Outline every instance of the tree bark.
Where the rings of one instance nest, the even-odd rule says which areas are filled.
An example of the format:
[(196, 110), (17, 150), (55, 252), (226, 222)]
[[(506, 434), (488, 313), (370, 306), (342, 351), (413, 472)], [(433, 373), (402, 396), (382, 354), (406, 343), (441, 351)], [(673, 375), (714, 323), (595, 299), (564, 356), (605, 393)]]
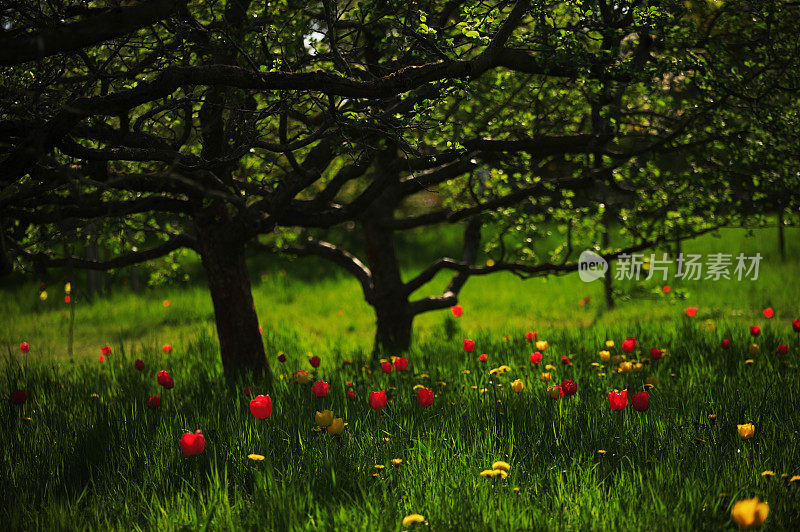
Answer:
[(198, 231), (198, 240), (202, 263), (205, 270), (214, 308), (223, 369), (228, 378), (245, 373), (253, 373), (257, 377), (263, 377), (267, 388), (271, 388), (271, 377), (253, 300), (245, 252), (245, 242), (236, 236), (242, 233), (235, 226), (222, 205), (214, 205), (196, 216), (195, 221)]
[[(603, 278), (605, 302), (608, 309), (613, 309), (615, 305), (613, 294), (613, 268), (612, 261), (608, 260), (608, 270)], [(605, 216), (602, 237), (602, 245), (604, 252), (610, 247), (610, 221)]]

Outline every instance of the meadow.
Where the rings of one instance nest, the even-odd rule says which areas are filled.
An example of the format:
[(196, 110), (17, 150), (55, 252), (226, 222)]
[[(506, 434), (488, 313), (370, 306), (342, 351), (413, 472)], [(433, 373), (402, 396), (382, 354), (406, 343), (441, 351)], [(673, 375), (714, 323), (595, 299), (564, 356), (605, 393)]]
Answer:
[[(24, 389), (28, 400), (20, 405), (7, 400), (1, 410), (0, 521), (12, 529), (223, 529), (646, 530), (728, 530), (736, 527), (731, 511), (737, 501), (757, 497), (770, 505), (764, 529), (796, 529), (800, 521), (800, 418), (796, 406), (800, 391), (800, 336), (791, 323), (800, 316), (800, 230), (787, 230), (788, 257), (780, 259), (772, 230), (726, 230), (683, 244), (684, 252), (762, 254), (758, 281), (670, 281), (668, 294), (657, 280), (618, 282), (617, 308), (605, 310), (601, 283), (582, 283), (575, 274), (523, 281), (507, 274), (470, 279), (461, 295), (461, 316), (445, 311), (420, 316), (415, 323), (416, 340), (402, 363), (392, 364), (394, 352), (381, 354), (392, 370), (371, 357), (373, 317), (355, 282), (322, 262), (258, 256), (252, 259), (255, 301), (275, 379), (272, 391), (255, 381), (226, 382), (221, 373), (209, 297), (200, 280), (133, 293), (124, 287), (95, 302), (75, 298), (75, 354), (67, 355), (70, 315), (58, 276), (48, 282), (48, 299), (40, 300), (38, 282), (17, 279), (4, 285), (0, 305), (3, 393)], [(185, 456), (179, 444), (182, 435), (200, 429), (206, 448), (197, 456)], [(455, 255), (458, 243), (447, 235), (425, 233), (410, 250), (441, 249), (427, 244), (443, 239)], [(249, 407), (256, 394), (270, 394), (272, 415), (258, 420)], [(408, 251), (406, 267), (409, 275), (425, 266), (432, 257)], [(629, 405), (612, 411), (608, 392), (626, 389)], [(383, 390), (389, 398), (385, 408), (375, 409), (368, 395)], [(648, 392), (649, 409), (634, 409), (633, 393)], [(175, 383), (170, 390), (156, 382), (158, 370), (167, 370)], [(432, 405), (421, 406), (415, 388), (432, 389)], [(561, 396), (553, 386), (573, 381), (578, 392)], [(347, 426), (327, 431), (326, 409)], [(315, 381), (328, 382), (328, 395), (317, 397), (311, 388)], [(441, 275), (431, 290), (441, 289), (448, 279)], [(465, 338), (475, 342), (474, 351), (465, 351)], [(160, 406), (152, 408), (150, 396), (160, 396)], [(543, 355), (537, 364), (530, 359), (535, 350)], [(752, 422), (754, 434), (738, 427)], [(103, 345), (111, 350), (99, 360)]]

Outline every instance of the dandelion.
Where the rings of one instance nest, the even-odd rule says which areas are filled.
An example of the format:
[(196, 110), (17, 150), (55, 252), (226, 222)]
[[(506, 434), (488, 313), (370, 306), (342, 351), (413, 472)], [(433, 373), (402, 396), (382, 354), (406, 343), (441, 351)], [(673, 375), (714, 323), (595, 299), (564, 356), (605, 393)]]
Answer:
[(252, 460), (255, 461), (262, 461), (266, 458), (262, 455), (258, 454), (249, 454), (247, 457)]
[(500, 470), (509, 471), (510, 469), (510, 464), (504, 461), (497, 461), (492, 464), (492, 469), (495, 470)]
[(405, 528), (409, 527), (415, 524), (420, 524), (425, 522), (425, 518), (423, 515), (414, 513), (416, 514), (411, 514), (403, 518), (402, 522), (402, 526)]
[(760, 527), (765, 521), (769, 512), (769, 508), (767, 502), (761, 502), (757, 498), (742, 500), (735, 503), (731, 511), (732, 518), (741, 529)]
[(393, 458), (395, 459), (391, 459), (391, 463), (395, 466), (399, 466), (402, 462), (403, 460), (400, 458)]
[(382, 464), (375, 464), (374, 467), (375, 469), (380, 470), (384, 469), (386, 467)]
[(761, 473), (762, 478), (763, 477), (768, 478), (774, 477), (775, 474), (774, 471), (770, 470), (766, 470)]

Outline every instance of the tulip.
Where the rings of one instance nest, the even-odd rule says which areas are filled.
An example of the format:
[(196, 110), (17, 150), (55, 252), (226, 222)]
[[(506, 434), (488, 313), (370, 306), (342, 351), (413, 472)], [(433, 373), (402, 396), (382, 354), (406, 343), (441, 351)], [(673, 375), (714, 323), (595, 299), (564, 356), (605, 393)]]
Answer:
[(393, 367), (391, 363), (385, 361), (381, 363), (381, 369), (384, 373), (388, 374), (392, 372), (393, 371)]
[(542, 351), (546, 350), (548, 346), (548, 342), (546, 341), (537, 341), (535, 345), (536, 345), (537, 352), (538, 351)]
[(351, 401), (357, 400), (356, 399), (357, 397), (354, 391), (351, 390), (347, 392), (347, 399)]
[(663, 357), (663, 351), (655, 347), (650, 350), (650, 354), (651, 360), (657, 360)]
[(605, 343), (605, 347), (608, 349), (613, 348), (615, 344), (613, 340), (607, 340)]
[(610, 408), (614, 411), (620, 411), (624, 409), (628, 404), (627, 393), (627, 388), (621, 392), (617, 392), (616, 390), (609, 392), (608, 397)]
[(181, 438), (179, 443), (181, 449), (185, 456), (190, 457), (188, 456), (198, 455), (202, 453), (205, 447), (205, 440), (200, 430), (198, 430), (194, 433), (185, 433)]
[(269, 395), (257, 395), (254, 399), (250, 401), (250, 411), (253, 416), (258, 419), (265, 419), (270, 417), (273, 410), (273, 406), (271, 398)]
[(554, 399), (558, 399), (564, 395), (562, 387), (559, 385), (552, 385), (547, 388), (547, 394), (549, 398)]
[(26, 353), (30, 350), (30, 346), (28, 342), (23, 342), (20, 344), (20, 348), (21, 352)]
[(21, 389), (11, 391), (10, 398), (13, 404), (17, 405), (24, 404), (27, 400), (27, 395), (25, 391)]
[(724, 349), (728, 349), (730, 346), (730, 340), (726, 339), (723, 339), (721, 342), (721, 347)]
[(766, 521), (769, 511), (769, 507), (767, 502), (761, 502), (756, 498), (742, 500), (735, 503), (731, 510), (731, 517), (741, 529), (746, 529), (759, 527)]
[(577, 392), (577, 385), (575, 382), (568, 379), (563, 379), (561, 386), (563, 391), (564, 395), (569, 396), (575, 395)]
[(547, 382), (551, 380), (551, 374), (548, 372), (544, 372), (540, 374), (540, 381), (545, 382)]
[(345, 427), (344, 422), (342, 418), (334, 418), (331, 423), (326, 429), (329, 434), (334, 435), (340, 435), (343, 431)]
[(47, 291), (42, 291), (39, 296), (42, 301), (43, 301), (47, 300), (48, 296), (48, 295)]
[(321, 412), (317, 411), (315, 415), (315, 421), (318, 426), (322, 428), (325, 428), (331, 425), (333, 421), (333, 412), (329, 410), (324, 410)]
[(164, 308), (168, 308), (169, 307), (171, 303), (170, 300), (166, 299), (163, 302), (163, 306)]
[(538, 339), (538, 333), (534, 331), (532, 332), (526, 332), (525, 336), (528, 342), (532, 342)]
[(417, 388), (416, 391), (417, 400), (421, 407), (426, 407), (430, 406), (433, 402), (433, 390), (430, 388)]
[(792, 324), (794, 332), (800, 332), (800, 318), (797, 318), (792, 321)]
[(166, 389), (172, 389), (174, 386), (174, 381), (172, 377), (168, 375), (163, 386)]
[(602, 362), (609, 362), (611, 357), (610, 352), (606, 350), (603, 350), (599, 352), (599, 357)]
[(671, 289), (672, 288), (668, 285), (664, 285), (662, 288), (662, 292), (665, 294), (666, 294), (670, 293)]
[(320, 366), (321, 362), (320, 358), (318, 356), (314, 356), (309, 359), (309, 361), (310, 365), (314, 368), (318, 368)]
[(454, 305), (450, 309), (454, 317), (459, 317), (463, 312), (463, 307), (460, 305)]
[(251, 397), (252, 393), (252, 387), (250, 386), (248, 386), (244, 388), (244, 393), (246, 397)]
[(563, 365), (567, 365), (570, 364), (570, 360), (569, 357), (565, 356), (561, 356), (560, 360)]
[(308, 372), (304, 370), (299, 370), (295, 373), (294, 377), (296, 382), (301, 385), (306, 385), (309, 381), (309, 379)]
[(65, 304), (70, 304), (71, 302), (71, 297), (68, 295), (67, 294), (64, 298)]
[(475, 346), (475, 342), (473, 340), (469, 339), (465, 339), (463, 343), (463, 347), (466, 352), (470, 352), (474, 351)]
[(162, 370), (157, 373), (157, 381), (159, 385), (164, 386), (167, 381), (168, 378), (170, 377), (167, 371), (163, 370)]
[(148, 405), (151, 409), (155, 409), (159, 407), (161, 404), (161, 398), (158, 396), (151, 396), (148, 401)]
[(627, 338), (622, 344), (622, 348), (626, 353), (630, 353), (634, 351), (637, 345), (637, 340), (634, 338)]
[(144, 369), (144, 363), (142, 360), (138, 359), (137, 358), (134, 365), (136, 370), (141, 371)]
[(168, 354), (172, 352), (172, 348), (173, 349), (171, 344), (164, 344), (162, 347), (162, 351), (166, 354)]
[(542, 359), (542, 354), (537, 351), (530, 354), (530, 361), (535, 364), (536, 364), (540, 363)]
[(277, 357), (279, 362), (284, 363), (285, 363), (286, 359), (286, 355), (282, 352), (280, 352)]
[(750, 439), (754, 436), (755, 428), (751, 422), (746, 424), (737, 424), (737, 430), (739, 435), (741, 439), (745, 440)]
[(328, 383), (324, 381), (320, 380), (315, 382), (312, 386), (312, 390), (313, 394), (317, 397), (324, 397), (328, 395), (329, 387)]
[(407, 359), (403, 357), (396, 357), (394, 360), (394, 367), (399, 371), (403, 371), (407, 369), (408, 363)]
[(104, 355), (109, 355), (111, 351), (111, 350), (110, 346), (106, 345), (105, 344), (102, 348), (101, 346), (101, 353)]
[(760, 326), (755, 325), (750, 327), (750, 332), (753, 337), (756, 337), (760, 335), (761, 330)]
[(773, 317), (774, 315), (774, 310), (770, 307), (765, 309), (762, 312), (765, 317), (769, 319)]
[(650, 405), (650, 395), (646, 392), (637, 392), (632, 397), (632, 404), (634, 409), (638, 411), (645, 411), (649, 409)]
[(520, 393), (522, 392), (524, 388), (524, 384), (522, 380), (520, 379), (515, 379), (511, 384), (511, 388), (514, 393)]
[(376, 410), (380, 410), (386, 407), (387, 401), (386, 391), (379, 391), (377, 392), (370, 392), (368, 397), (368, 401), (372, 409)]
[(696, 307), (689, 307), (685, 309), (685, 314), (689, 317), (693, 317), (696, 315), (698, 308)]
[(486, 354), (482, 354), (477, 358), (482, 362), (486, 362), (487, 358), (488, 360), (488, 355)]
[(98, 358), (99, 362), (105, 362), (105, 355), (101, 354)]

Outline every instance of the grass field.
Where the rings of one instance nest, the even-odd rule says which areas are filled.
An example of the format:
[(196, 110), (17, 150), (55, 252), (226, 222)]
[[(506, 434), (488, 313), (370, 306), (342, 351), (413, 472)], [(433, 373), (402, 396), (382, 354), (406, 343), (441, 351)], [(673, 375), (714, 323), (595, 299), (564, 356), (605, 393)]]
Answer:
[[(132, 294), (124, 289), (94, 303), (76, 299), (75, 357), (66, 357), (68, 319), (59, 282), (51, 282), (48, 301), (40, 301), (36, 282), (4, 287), (0, 308), (4, 392), (25, 388), (29, 400), (20, 406), (7, 401), (0, 411), (1, 501), (0, 521), (12, 529), (346, 529), (401, 530), (404, 516), (421, 513), (426, 523), (410, 526), (438, 530), (695, 530), (731, 530), (731, 508), (736, 501), (755, 496), (770, 503), (766, 529), (797, 529), (800, 517), (800, 460), (798, 399), (800, 395), (800, 338), (790, 323), (800, 315), (800, 231), (787, 231), (789, 257), (781, 262), (771, 229), (746, 237), (743, 231), (730, 230), (684, 244), (684, 252), (763, 254), (759, 281), (674, 282), (668, 296), (655, 281), (621, 284), (617, 309), (605, 311), (600, 283), (583, 284), (575, 275), (526, 282), (504, 275), (470, 279), (461, 295), (464, 314), (456, 320), (446, 311), (421, 316), (416, 323), (417, 339), (407, 356), (409, 369), (386, 374), (370, 363), (373, 317), (355, 282), (318, 261), (253, 260), (255, 298), (269, 358), (278, 377), (271, 395), (275, 412), (263, 421), (251, 416), (244, 387), (263, 394), (258, 382), (227, 383), (221, 378), (209, 297), (200, 282)], [(640, 392), (649, 378), (651, 405), (648, 411), (611, 411), (607, 394), (613, 389)], [(607, 340), (614, 340), (611, 356), (622, 355), (622, 342), (636, 336), (639, 346), (626, 359), (642, 362), (638, 372), (599, 358)], [(348, 424), (339, 437), (315, 429), (315, 412), (328, 408)], [(200, 456), (184, 457), (177, 443), (183, 433), (201, 428), (207, 445)], [(330, 384), (329, 396), (318, 398), (292, 377), (299, 368)], [(550, 400), (545, 390), (567, 378), (577, 383), (577, 395)], [(523, 336), (530, 329), (549, 343), (538, 366), (528, 359), (534, 348)], [(371, 410), (367, 395), (385, 389), (390, 399), (385, 410)], [(419, 383), (437, 395), (427, 409), (418, 404), (413, 387)], [(507, 479), (481, 477), (497, 461), (509, 462)], [(165, 369), (174, 377), (175, 387), (168, 391), (156, 383), (156, 372)], [(421, 254), (406, 263), (409, 273), (422, 268), (431, 258)], [(736, 425), (753, 422), (755, 437), (740, 439)], [(466, 354), (461, 343), (466, 337), (476, 341), (476, 351)], [(649, 360), (652, 346), (669, 353), (659, 360)], [(321, 356), (322, 366), (313, 371), (307, 353)], [(103, 344), (112, 346), (104, 363), (97, 360)], [(162, 397), (159, 409), (147, 407), (151, 395)], [(761, 335), (752, 339), (748, 326), (761, 325)], [(433, 293), (447, 284), (444, 275), (430, 288)], [(509, 385), (518, 378), (525, 386), (518, 394)], [(700, 309), (693, 319), (683, 313), (689, 305)], [(489, 372), (503, 364), (510, 368), (504, 375)], [(776, 312), (770, 320), (761, 313), (768, 306)], [(731, 339), (730, 350), (721, 349), (720, 339)], [(30, 352), (20, 353), (21, 341), (30, 342)], [(278, 350), (288, 355), (285, 364), (276, 360)], [(136, 358), (144, 360), (144, 371), (134, 369)], [(247, 458), (252, 452), (266, 457), (262, 462)], [(160, 347), (167, 342), (175, 347), (168, 355)]]

